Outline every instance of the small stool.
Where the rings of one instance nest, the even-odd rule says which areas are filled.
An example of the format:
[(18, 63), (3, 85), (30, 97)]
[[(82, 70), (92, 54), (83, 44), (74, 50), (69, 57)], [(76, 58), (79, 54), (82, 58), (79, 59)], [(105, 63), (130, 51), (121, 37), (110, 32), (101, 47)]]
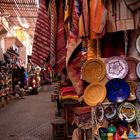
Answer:
[(53, 122), (51, 123), (52, 125), (53, 136), (53, 140), (66, 140), (66, 123), (64, 119), (62, 118), (58, 118)]

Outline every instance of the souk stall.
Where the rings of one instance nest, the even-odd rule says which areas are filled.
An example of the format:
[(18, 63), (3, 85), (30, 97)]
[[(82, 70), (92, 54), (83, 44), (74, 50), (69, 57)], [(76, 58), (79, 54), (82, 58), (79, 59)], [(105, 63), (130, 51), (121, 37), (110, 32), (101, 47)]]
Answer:
[[(82, 139), (87, 140), (93, 139), (110, 140), (137, 138), (140, 132), (139, 127), (139, 72), (139, 38), (140, 32), (139, 27), (140, 20), (139, 1), (131, 2), (128, 0), (87, 0), (57, 1), (53, 0), (46, 3), (42, 0), (40, 4), (33, 45), (32, 62), (43, 68), (47, 60), (54, 70), (55, 74), (59, 73), (66, 67), (66, 77), (72, 82), (61, 85), (57, 92), (56, 100), (60, 102), (59, 103), (62, 113), (57, 113), (61, 116), (62, 115), (66, 122), (66, 132), (65, 139), (80, 140)], [(46, 19), (44, 23), (43, 19)]]

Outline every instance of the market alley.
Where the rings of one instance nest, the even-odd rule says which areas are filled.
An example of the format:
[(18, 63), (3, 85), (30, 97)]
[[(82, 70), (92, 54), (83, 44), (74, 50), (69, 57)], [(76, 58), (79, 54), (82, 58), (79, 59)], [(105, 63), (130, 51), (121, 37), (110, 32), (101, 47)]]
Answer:
[(26, 96), (25, 95), (25, 99), (14, 100), (4, 107), (0, 109), (0, 140), (52, 140), (52, 134), (51, 123), (53, 120), (55, 116), (56, 104), (51, 102), (51, 96), (50, 92), (51, 89), (45, 86), (42, 90), (40, 90), (38, 95)]

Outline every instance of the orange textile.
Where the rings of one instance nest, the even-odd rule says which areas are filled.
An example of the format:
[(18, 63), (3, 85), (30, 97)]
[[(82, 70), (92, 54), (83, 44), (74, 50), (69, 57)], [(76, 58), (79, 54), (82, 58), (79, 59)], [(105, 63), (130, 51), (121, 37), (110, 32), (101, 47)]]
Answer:
[(105, 27), (107, 16), (107, 11), (102, 2), (102, 0), (90, 0), (89, 7), (90, 5), (90, 39), (100, 38), (104, 35)]
[(89, 7), (88, 0), (83, 0), (82, 3), (82, 13), (79, 20), (79, 36), (82, 37), (88, 37), (89, 35)]
[(87, 57), (87, 60), (94, 59), (92, 58), (97, 58), (97, 44), (95, 39), (93, 40), (94, 39), (88, 41)]

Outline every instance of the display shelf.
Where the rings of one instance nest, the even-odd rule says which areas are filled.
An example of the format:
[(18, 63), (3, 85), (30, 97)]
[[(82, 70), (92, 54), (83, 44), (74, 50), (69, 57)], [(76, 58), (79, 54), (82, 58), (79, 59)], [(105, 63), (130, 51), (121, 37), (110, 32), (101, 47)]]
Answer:
[(12, 99), (12, 75), (10, 69), (11, 68), (4, 66), (6, 67), (1, 67), (0, 70), (0, 102), (1, 106), (5, 106), (4, 105), (9, 103)]

